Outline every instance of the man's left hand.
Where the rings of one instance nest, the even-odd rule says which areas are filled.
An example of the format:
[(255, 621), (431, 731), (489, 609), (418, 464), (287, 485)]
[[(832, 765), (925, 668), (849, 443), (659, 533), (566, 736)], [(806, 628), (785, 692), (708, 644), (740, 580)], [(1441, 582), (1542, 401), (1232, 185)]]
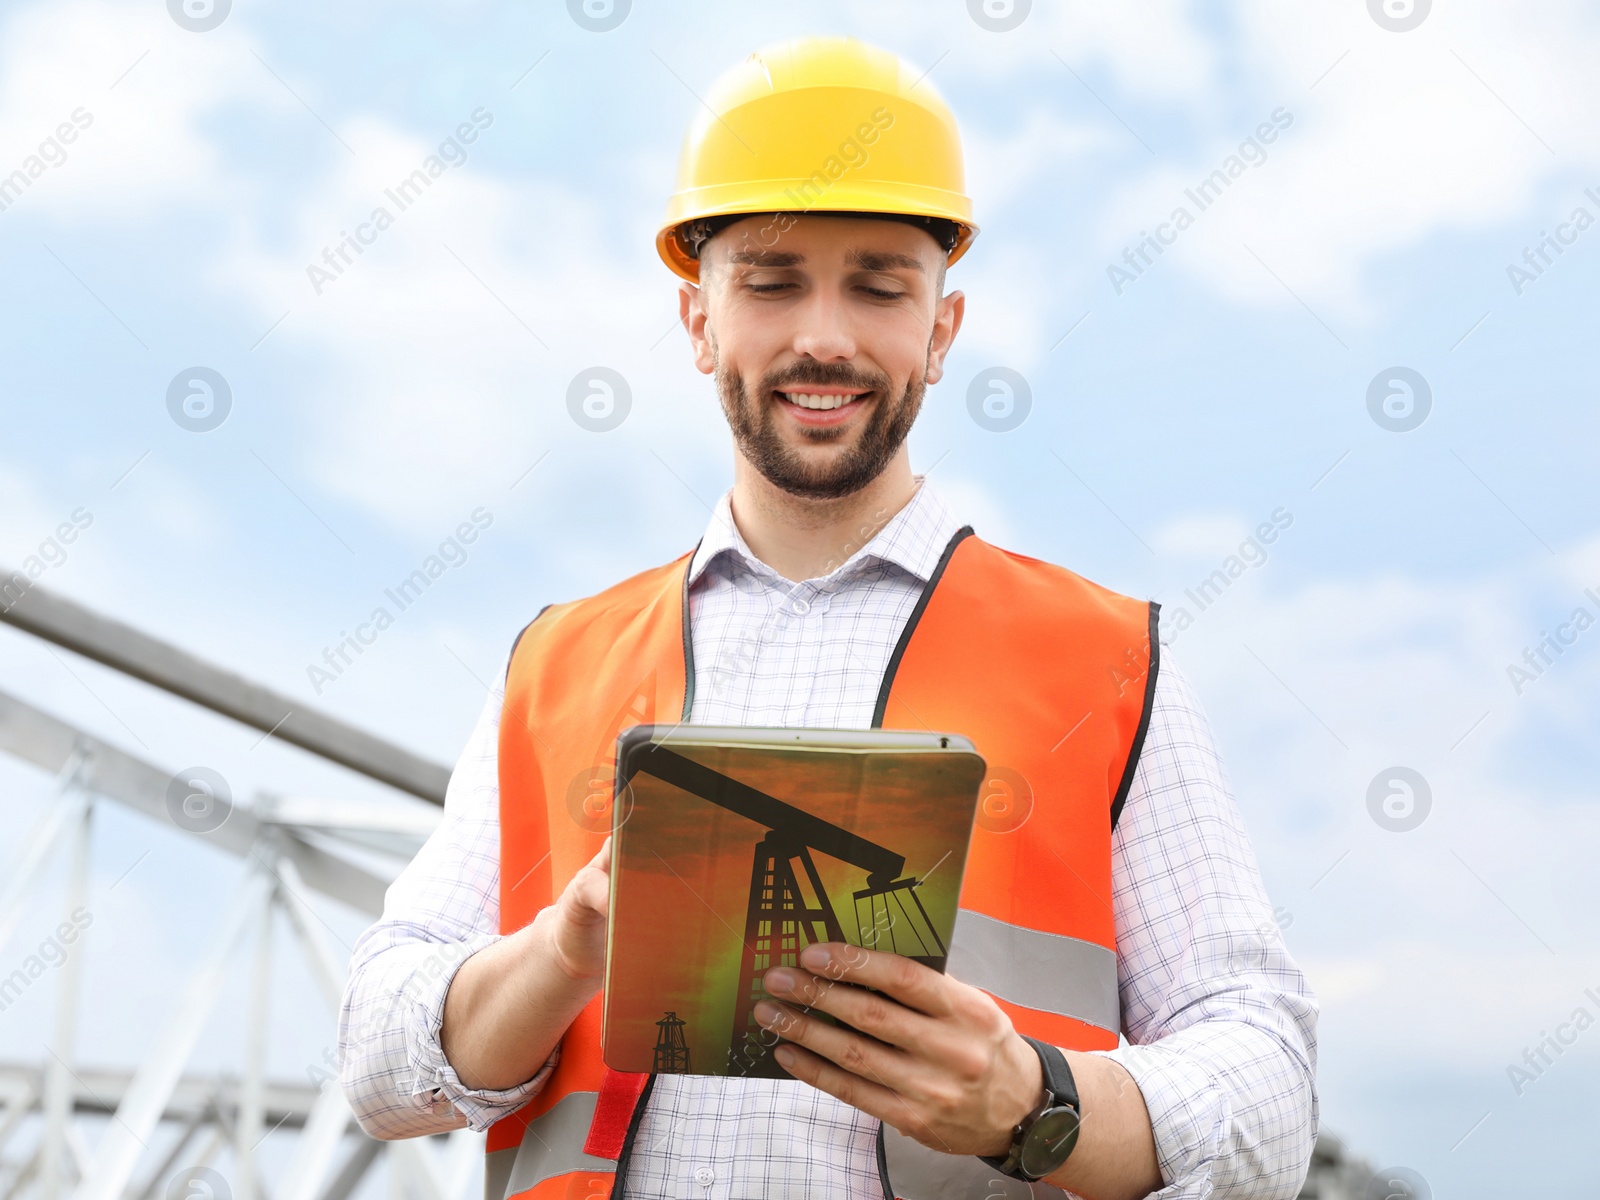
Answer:
[(769, 994), (826, 1013), (852, 1027), (846, 1030), (810, 1016), (792, 1005), (763, 999), (755, 1008), (756, 1020), (790, 1044), (775, 1048), (775, 1058), (791, 1075), (885, 1122), (927, 1147), (951, 1154), (997, 1156), (1007, 1153), (1015, 1126), (1036, 1107), (1043, 1093), (1042, 1069), (1035, 1051), (1016, 1033), (1009, 1018), (987, 994), (902, 956), (838, 942), (809, 946), (800, 954), (800, 968), (780, 967), (767, 971), (762, 979)]

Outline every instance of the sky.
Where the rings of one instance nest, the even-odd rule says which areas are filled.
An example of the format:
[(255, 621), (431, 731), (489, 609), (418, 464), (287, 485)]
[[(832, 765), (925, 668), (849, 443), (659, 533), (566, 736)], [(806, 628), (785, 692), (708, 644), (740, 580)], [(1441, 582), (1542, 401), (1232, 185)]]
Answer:
[[(1600, 225), (1600, 7), (1591, 2), (1151, 0), (1143, 5), (906, 0), (776, 6), (646, 0), (517, 6), (476, 1), (268, 5), (6, 0), (0, 6), (0, 179), (38, 167), (0, 200), (0, 563), (52, 560), (37, 582), (442, 762), (454, 762), (517, 630), (545, 604), (588, 594), (692, 547), (731, 476), (732, 449), (709, 383), (690, 363), (671, 277), (652, 248), (681, 138), (715, 77), (758, 46), (800, 34), (848, 33), (895, 50), (948, 99), (960, 122), (980, 236), (947, 280), (967, 296), (967, 320), (909, 441), (913, 465), (981, 536), (1165, 606), (1164, 636), (1209, 714), (1286, 938), (1319, 995), (1322, 1122), (1373, 1163), (1414, 1169), (1440, 1198), (1577, 1191), (1600, 1118), (1600, 818), (1594, 808), (1600, 627), (1594, 332)], [(131, 1063), (240, 876), (237, 862), (106, 804), (97, 812), (85, 978), (94, 997), (77, 1042), (83, 1062)], [(234, 788), (377, 799), (384, 790), (0, 626), (0, 686), (162, 766), (209, 765)], [(312, 668), (465, 523), (478, 531), (430, 589), (331, 681)], [(305, 971), (284, 951), (275, 995), (298, 1019), (273, 1026), (273, 1069), (300, 1079), (332, 1033)], [(310, 269), (448, 139), (450, 167), (331, 281)], [(595, 366), (620, 374), (631, 402), (620, 426), (595, 432), (568, 415), (568, 388)], [(4, 862), (50, 799), (49, 778), (0, 760)], [(51, 1006), (41, 987), (0, 1017), (0, 1058), (40, 1060)], [(0, 953), (3, 974), (59, 919), (59, 870)], [(207, 1025), (196, 1061), (237, 1062), (239, 1023), (225, 1012)], [(1021, 423), (996, 430), (973, 417), (1004, 368)], [(328, 924), (352, 944), (363, 919), (329, 906)]]

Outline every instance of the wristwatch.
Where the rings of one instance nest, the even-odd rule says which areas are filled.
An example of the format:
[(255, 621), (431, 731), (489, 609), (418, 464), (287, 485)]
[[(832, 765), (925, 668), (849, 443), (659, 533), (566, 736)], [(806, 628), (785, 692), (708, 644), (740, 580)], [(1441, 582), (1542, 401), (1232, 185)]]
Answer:
[(984, 1161), (1007, 1175), (1030, 1183), (1043, 1178), (1060, 1168), (1072, 1153), (1078, 1139), (1081, 1120), (1080, 1104), (1072, 1072), (1064, 1054), (1056, 1046), (1022, 1035), (1038, 1055), (1042, 1066), (1044, 1089), (1043, 1099), (1015, 1128), (1009, 1152), (1000, 1157), (978, 1156)]

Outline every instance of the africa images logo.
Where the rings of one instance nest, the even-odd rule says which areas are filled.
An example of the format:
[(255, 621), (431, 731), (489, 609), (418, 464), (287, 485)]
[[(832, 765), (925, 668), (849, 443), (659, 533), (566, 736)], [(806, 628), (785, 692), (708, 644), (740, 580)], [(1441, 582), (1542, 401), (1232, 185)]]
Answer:
[(1406, 433), (1420, 427), (1430, 413), (1432, 405), (1432, 391), (1427, 379), (1419, 372), (1407, 366), (1394, 366), (1380, 371), (1369, 383), (1366, 397), (1369, 414), (1374, 422), (1389, 432)]
[(1411, 32), (1425, 21), (1431, 9), (1431, 0), (1367, 0), (1369, 15), (1380, 27), (1390, 32)]

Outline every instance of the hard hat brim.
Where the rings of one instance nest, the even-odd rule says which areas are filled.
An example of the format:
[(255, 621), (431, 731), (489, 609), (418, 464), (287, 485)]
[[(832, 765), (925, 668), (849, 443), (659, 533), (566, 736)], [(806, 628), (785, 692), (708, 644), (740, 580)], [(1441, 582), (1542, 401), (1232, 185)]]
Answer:
[[(774, 187), (783, 189), (788, 181), (767, 181), (757, 197), (749, 195), (750, 188), (729, 186), (699, 189), (703, 193), (728, 194), (695, 196), (696, 204), (683, 194), (673, 197), (672, 212), (655, 239), (659, 256), (674, 273), (690, 282), (699, 283), (699, 261), (678, 236), (678, 230), (689, 221), (712, 216), (754, 216), (763, 215), (800, 217), (823, 213), (857, 213), (934, 217), (954, 222), (959, 230), (958, 240), (947, 255), (946, 266), (953, 264), (965, 254), (980, 229), (972, 222), (967, 197), (928, 188), (915, 189), (926, 194), (913, 197), (907, 194), (911, 189), (898, 184), (891, 189), (874, 188), (869, 184), (832, 189), (824, 201), (805, 208), (775, 209), (770, 205)], [(774, 245), (783, 230), (774, 227), (771, 240)]]

